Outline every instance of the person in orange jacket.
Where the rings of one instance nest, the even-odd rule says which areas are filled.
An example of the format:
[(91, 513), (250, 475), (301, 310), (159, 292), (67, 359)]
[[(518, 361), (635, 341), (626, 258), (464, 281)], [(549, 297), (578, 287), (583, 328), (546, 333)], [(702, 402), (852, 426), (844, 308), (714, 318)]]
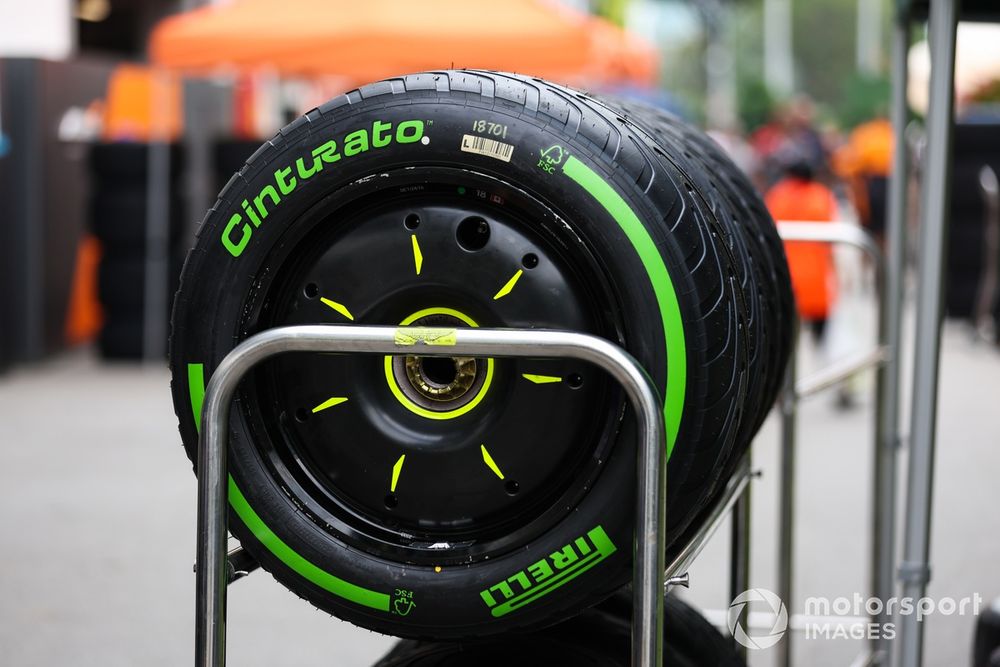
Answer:
[(849, 139), (835, 154), (835, 170), (848, 186), (852, 201), (859, 215), (862, 224), (882, 244), (885, 231), (886, 217), (887, 187), (891, 169), (894, 141), (891, 124), (885, 117), (880, 116), (859, 125), (851, 133)]
[[(811, 242), (786, 242), (785, 246), (797, 308), (801, 320), (809, 324), (817, 340), (821, 340), (837, 294), (837, 282), (831, 245)], [(815, 180), (813, 167), (806, 160), (796, 159), (785, 164), (784, 175), (765, 195), (766, 206), (775, 220), (829, 222), (835, 221), (837, 214), (837, 205), (834, 193), (825, 185)]]

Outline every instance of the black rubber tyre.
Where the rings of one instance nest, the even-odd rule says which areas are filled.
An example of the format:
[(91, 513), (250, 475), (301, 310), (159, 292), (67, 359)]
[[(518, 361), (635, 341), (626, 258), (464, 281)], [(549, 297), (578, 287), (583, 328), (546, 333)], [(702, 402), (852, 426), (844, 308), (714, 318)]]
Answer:
[(711, 483), (724, 482), (729, 478), (773, 406), (780, 390), (792, 344), (793, 329), (796, 315), (789, 271), (782, 242), (761, 198), (748, 180), (714, 140), (668, 112), (633, 101), (614, 100), (605, 102), (625, 114), (628, 119), (638, 125), (669, 157), (689, 182), (695, 184), (698, 194), (726, 228), (748, 310), (747, 327), (749, 382), (744, 417), (733, 452), (718, 470), (718, 478)]
[[(713, 486), (735, 451), (747, 387), (747, 305), (728, 231), (663, 150), (621, 114), (585, 95), (535, 79), (491, 72), (448, 71), (412, 75), (363, 87), (305, 114), (260, 148), (228, 184), (201, 226), (197, 245), (188, 257), (175, 303), (171, 347), (174, 401), (187, 454), (194, 460), (203, 385), (224, 356), (243, 338), (276, 325), (312, 323), (565, 328), (588, 331), (621, 343), (642, 363), (664, 395), (669, 450), (668, 546), (711, 499)], [(231, 530), (276, 579), (320, 608), (369, 628), (408, 637), (468, 638), (553, 623), (605, 598), (631, 577), (636, 428), (619, 391), (600, 375), (565, 360), (477, 360), (464, 376), (457, 359), (441, 391), (462, 392), (447, 418), (427, 416), (396, 391), (436, 389), (429, 365), (411, 356), (380, 359), (326, 355), (288, 355), (263, 364), (244, 384), (230, 423)]]
[(141, 316), (130, 313), (105, 313), (105, 318), (97, 338), (98, 349), (102, 358), (110, 360), (133, 360), (143, 358), (143, 321)]
[(995, 599), (984, 609), (977, 620), (973, 643), (973, 667), (997, 667), (1000, 663), (1000, 599)]
[[(465, 667), (469, 665), (488, 667), (507, 667), (511, 665), (581, 665), (599, 667), (627, 667), (631, 664), (630, 651), (630, 598), (617, 596), (571, 619), (540, 632), (509, 636), (497, 641), (452, 644), (411, 640), (400, 641), (390, 652), (376, 663), (373, 667)], [(732, 639), (724, 636), (695, 609), (675, 596), (667, 596), (664, 607), (664, 655), (662, 664), (672, 667), (745, 667), (745, 663), (736, 651)]]
[[(149, 155), (149, 145), (145, 143), (127, 142), (108, 142), (91, 145), (88, 158), (90, 169), (100, 182), (112, 187), (131, 184), (144, 186), (147, 178)], [(181, 144), (170, 144), (169, 149), (170, 171), (171, 179), (175, 178), (183, 171), (184, 153)]]
[[(145, 280), (146, 262), (142, 255), (137, 256), (128, 254), (124, 255), (115, 253), (103, 256), (98, 268), (98, 297), (103, 306), (121, 312), (133, 312), (141, 316), (146, 296), (145, 292), (146, 284)], [(181, 261), (173, 260), (168, 268), (167, 284), (168, 304), (170, 303), (169, 297), (175, 294), (179, 281)]]
[(745, 176), (714, 140), (670, 113), (638, 102), (617, 100), (612, 102), (664, 149), (683, 174), (698, 186), (698, 192), (729, 232), (727, 237), (736, 258), (744, 293), (747, 297), (749, 358), (751, 373), (747, 414), (757, 414), (757, 419), (746, 420), (740, 432), (746, 445), (759, 428), (777, 397), (789, 354), (795, 318), (794, 298), (783, 244), (760, 196)]
[[(134, 252), (144, 252), (147, 241), (147, 201), (145, 188), (136, 186), (128, 186), (113, 190), (103, 190), (94, 196), (90, 205), (90, 228), (105, 247)], [(170, 198), (168, 205), (168, 236), (172, 244), (177, 244), (183, 230), (184, 202), (182, 198), (175, 195)]]
[(239, 171), (246, 163), (247, 159), (259, 148), (259, 143), (255, 141), (235, 139), (223, 139), (214, 144), (212, 154), (212, 162), (213, 172), (219, 189), (225, 186), (232, 174)]

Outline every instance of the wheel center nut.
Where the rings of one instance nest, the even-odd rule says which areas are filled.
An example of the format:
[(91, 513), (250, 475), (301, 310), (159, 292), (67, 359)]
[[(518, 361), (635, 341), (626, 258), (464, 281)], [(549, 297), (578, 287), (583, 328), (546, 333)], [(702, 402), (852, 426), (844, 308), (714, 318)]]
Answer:
[(459, 399), (467, 393), (475, 382), (477, 371), (476, 359), (469, 357), (450, 357), (452, 358), (407, 356), (404, 362), (407, 378), (413, 389), (426, 398), (433, 401), (453, 401)]
[[(404, 406), (416, 413), (428, 418), (443, 419), (459, 416), (479, 402), (487, 389), (492, 373), (493, 359), (479, 359), (471, 357), (437, 357), (409, 355), (387, 357), (387, 377), (391, 389)], [(414, 314), (404, 320), (401, 324), (405, 326), (445, 328), (477, 326), (475, 322), (460, 312), (445, 308), (430, 308)]]

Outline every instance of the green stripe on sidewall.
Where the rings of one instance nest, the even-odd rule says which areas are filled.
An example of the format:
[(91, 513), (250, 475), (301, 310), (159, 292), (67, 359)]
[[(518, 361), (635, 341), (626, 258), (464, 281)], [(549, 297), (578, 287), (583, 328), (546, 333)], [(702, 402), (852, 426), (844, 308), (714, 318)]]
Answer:
[(355, 585), (328, 573), (304, 558), (287, 545), (270, 530), (251, 507), (230, 475), (229, 480), (229, 501), (244, 524), (251, 529), (257, 540), (289, 567), (308, 580), (331, 593), (360, 605), (387, 612), (390, 607), (390, 596)]
[(612, 216), (634, 247), (647, 273), (656, 297), (661, 315), (667, 355), (667, 376), (663, 410), (667, 440), (667, 457), (671, 454), (679, 429), (683, 411), (686, 387), (686, 347), (682, 317), (674, 286), (661, 255), (648, 231), (622, 196), (615, 191), (610, 184), (577, 158), (570, 156), (563, 166), (564, 173), (595, 198), (600, 205)]
[(205, 389), (204, 372), (203, 364), (188, 364), (188, 379), (190, 399), (196, 430), (200, 433), (202, 407)]
[[(385, 612), (390, 611), (390, 596), (355, 585), (326, 572), (303, 557), (281, 540), (264, 522), (249, 504), (231, 476), (228, 479), (229, 502), (245, 525), (251, 530), (258, 541), (287, 566), (307, 580), (325, 590), (354, 603)], [(200, 418), (205, 389), (203, 364), (188, 364), (189, 391), (196, 428), (200, 433)]]

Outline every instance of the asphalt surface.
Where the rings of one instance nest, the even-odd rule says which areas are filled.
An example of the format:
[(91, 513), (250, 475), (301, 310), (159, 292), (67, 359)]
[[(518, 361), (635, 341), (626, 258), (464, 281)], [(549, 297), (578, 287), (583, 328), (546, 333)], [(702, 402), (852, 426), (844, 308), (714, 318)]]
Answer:
[[(195, 480), (179, 442), (168, 389), (169, 377), (164, 368), (102, 364), (84, 350), (0, 376), (0, 666), (150, 667), (192, 664), (193, 651), (193, 583)], [(965, 328), (948, 325), (944, 337), (930, 596), (1000, 595), (1000, 351), (971, 341)], [(802, 613), (805, 597), (866, 595), (872, 406), (869, 379), (858, 381), (859, 405), (849, 412), (837, 410), (831, 394), (811, 398), (801, 408), (797, 503), (796, 593), (790, 610)], [(256, 573), (230, 587), (229, 664), (237, 667), (282, 666), (366, 667), (394, 641), (332, 619), (283, 589), (264, 573)], [(755, 447), (754, 464), (764, 476), (753, 484), (753, 586), (775, 587), (777, 432), (773, 418), (762, 432)], [(729, 605), (726, 556), (728, 530), (711, 542), (691, 572), (692, 588), (686, 597), (717, 617)], [(969, 664), (973, 617), (933, 616), (926, 621), (927, 665), (952, 667)], [(800, 633), (794, 637), (797, 665), (848, 665), (862, 644), (852, 639), (804, 639)], [(754, 651), (753, 666), (773, 665), (774, 649)], [(819, 355), (807, 345), (803, 353), (805, 365), (816, 367)], [(858, 340), (867, 335), (867, 326), (857, 323)]]

